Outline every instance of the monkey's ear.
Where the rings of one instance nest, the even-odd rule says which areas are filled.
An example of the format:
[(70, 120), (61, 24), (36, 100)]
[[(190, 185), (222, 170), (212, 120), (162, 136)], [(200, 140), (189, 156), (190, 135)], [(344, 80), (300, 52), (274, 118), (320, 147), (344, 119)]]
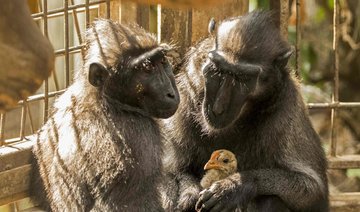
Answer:
[(281, 70), (285, 68), (287, 64), (289, 59), (293, 52), (293, 49), (290, 49), (290, 50), (286, 52), (281, 54), (275, 59), (274, 64), (275, 66)]
[(213, 33), (215, 30), (216, 26), (216, 22), (214, 18), (212, 17), (209, 22), (208, 26), (208, 30), (209, 34), (213, 34)]
[(98, 63), (91, 63), (89, 69), (89, 75), (88, 79), (91, 85), (95, 87), (99, 87), (103, 85), (105, 81), (109, 74), (105, 67), (102, 65)]

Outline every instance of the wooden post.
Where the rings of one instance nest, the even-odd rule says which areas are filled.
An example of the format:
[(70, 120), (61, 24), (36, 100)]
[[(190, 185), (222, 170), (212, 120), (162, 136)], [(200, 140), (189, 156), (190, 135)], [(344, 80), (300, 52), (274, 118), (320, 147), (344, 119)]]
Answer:
[(173, 9), (163, 8), (161, 10), (161, 40), (168, 42), (173, 41), (179, 48), (179, 52), (182, 57), (188, 47), (196, 43), (208, 35), (208, 25), (210, 18), (214, 17), (217, 21), (221, 21), (228, 17), (232, 17), (241, 15), (248, 12), (249, 0), (229, 0), (222, 3), (218, 3), (218, 5), (211, 7), (188, 9), (177, 10)]
[(230, 17), (240, 16), (248, 12), (249, 6), (249, 0), (230, 0), (232, 1), (227, 1), (216, 6), (202, 9), (193, 9), (192, 20), (192, 40), (191, 40), (193, 44), (197, 42), (208, 35), (208, 26), (209, 20), (213, 17), (218, 22)]
[(192, 15), (191, 10), (177, 10), (162, 8), (161, 11), (161, 42), (169, 42), (174, 43), (178, 48), (179, 55), (183, 55), (188, 47), (191, 45), (191, 35), (192, 30), (191, 25), (192, 21)]
[(149, 27), (150, 23), (149, 24), (150, 16), (150, 6), (148, 5), (138, 5), (137, 8), (137, 23), (141, 26), (146, 30), (149, 31)]
[[(122, 23), (137, 23), (141, 26), (146, 30), (149, 30), (150, 5), (140, 5), (136, 3), (128, 1), (122, 1), (118, 0), (120, 1), (111, 1), (110, 4), (110, 18), (115, 21)], [(100, 17), (106, 17), (106, 5), (102, 4), (100, 6)]]
[(275, 12), (274, 21), (275, 23), (279, 28), (281, 34), (287, 41), (288, 33), (288, 29), (289, 9), (289, 1), (287, 0), (270, 0), (270, 9), (274, 10)]

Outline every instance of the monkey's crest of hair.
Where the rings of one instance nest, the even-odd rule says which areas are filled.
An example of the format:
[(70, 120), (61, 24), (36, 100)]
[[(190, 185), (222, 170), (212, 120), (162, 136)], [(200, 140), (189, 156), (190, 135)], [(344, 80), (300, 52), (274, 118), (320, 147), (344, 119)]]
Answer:
[(78, 72), (75, 78), (80, 78), (87, 79), (87, 71), (91, 63), (99, 63), (108, 69), (113, 69), (113, 71), (120, 62), (123, 66), (127, 61), (133, 52), (138, 52), (141, 50), (148, 50), (158, 46), (155, 35), (149, 33), (139, 26), (135, 24), (125, 25), (105, 19), (97, 19), (93, 24), (86, 32), (86, 50), (85, 63), (83, 69)]
[[(230, 50), (235, 54), (234, 56), (238, 58), (240, 57), (245, 58), (250, 62), (258, 58), (262, 58), (262, 62), (272, 61), (279, 55), (289, 51), (290, 47), (280, 34), (280, 33), (273, 21), (273, 17), (274, 13), (270, 11), (255, 11), (244, 16), (240, 16), (224, 20), (219, 26), (217, 32), (218, 36), (218, 40), (221, 44), (223, 49)], [(255, 56), (257, 58), (249, 58)], [(228, 39), (230, 37), (233, 39)]]

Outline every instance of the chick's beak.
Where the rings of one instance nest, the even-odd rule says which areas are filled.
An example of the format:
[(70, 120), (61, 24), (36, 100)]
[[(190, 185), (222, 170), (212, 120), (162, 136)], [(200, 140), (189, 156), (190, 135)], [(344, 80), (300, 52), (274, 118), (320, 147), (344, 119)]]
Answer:
[(204, 168), (205, 172), (206, 170), (215, 169), (221, 169), (221, 165), (216, 161), (214, 160), (210, 160), (205, 164)]

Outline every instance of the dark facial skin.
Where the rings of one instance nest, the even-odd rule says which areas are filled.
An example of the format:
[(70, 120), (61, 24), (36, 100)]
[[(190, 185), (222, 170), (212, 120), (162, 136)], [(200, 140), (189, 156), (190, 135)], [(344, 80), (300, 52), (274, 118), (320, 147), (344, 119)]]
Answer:
[(222, 52), (224, 56), (220, 56), (218, 49), (209, 53), (209, 59), (203, 70), (205, 80), (203, 112), (208, 123), (214, 128), (221, 129), (233, 124), (239, 117), (243, 106), (244, 105), (249, 94), (255, 89), (258, 76), (260, 72), (261, 68), (254, 65), (249, 65), (242, 63), (238, 63), (232, 64), (226, 60), (226, 54)]
[[(110, 74), (103, 74), (103, 77), (99, 73), (97, 77), (104, 78), (103, 86), (105, 95), (120, 102), (125, 105), (142, 111), (144, 113), (157, 118), (168, 118), (176, 112), (179, 102), (179, 96), (171, 66), (163, 53), (164, 50), (161, 46), (139, 55), (130, 61), (128, 67), (125, 67), (126, 71), (123, 71), (124, 67), (117, 67), (115, 72)], [(98, 72), (105, 72), (104, 68), (99, 67), (98, 63)]]

